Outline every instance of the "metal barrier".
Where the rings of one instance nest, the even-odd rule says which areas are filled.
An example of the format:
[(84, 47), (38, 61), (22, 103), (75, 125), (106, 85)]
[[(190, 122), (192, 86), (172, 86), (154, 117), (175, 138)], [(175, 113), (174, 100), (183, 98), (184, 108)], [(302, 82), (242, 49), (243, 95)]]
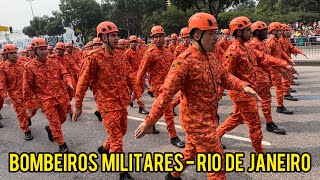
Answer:
[[(308, 58), (308, 60), (320, 60), (320, 36), (310, 36), (308, 37), (299, 37), (291, 38), (291, 43), (299, 49), (303, 51), (304, 53)], [(292, 58), (298, 60), (296, 59), (307, 60), (307, 58), (301, 55), (297, 55), (297, 56), (292, 55)]]

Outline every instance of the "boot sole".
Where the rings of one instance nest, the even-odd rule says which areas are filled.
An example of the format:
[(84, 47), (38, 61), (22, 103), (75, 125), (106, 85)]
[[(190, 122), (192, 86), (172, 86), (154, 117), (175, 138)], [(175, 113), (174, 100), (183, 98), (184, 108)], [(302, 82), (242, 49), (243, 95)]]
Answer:
[(280, 113), (288, 115), (292, 115), (293, 113), (294, 112), (290, 113), (287, 113), (275, 111), (278, 113)]
[(294, 101), (298, 101), (298, 99), (288, 99), (284, 98), (285, 100)]
[(282, 133), (278, 132), (275, 132), (271, 130), (266, 129), (267, 131), (275, 134), (282, 135), (286, 135), (286, 132)]

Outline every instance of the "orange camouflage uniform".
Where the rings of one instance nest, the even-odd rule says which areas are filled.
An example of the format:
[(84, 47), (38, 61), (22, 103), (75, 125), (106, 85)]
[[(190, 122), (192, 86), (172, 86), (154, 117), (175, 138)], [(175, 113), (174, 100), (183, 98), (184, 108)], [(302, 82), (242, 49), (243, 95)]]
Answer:
[[(159, 90), (161, 86), (162, 86), (171, 66), (173, 60), (173, 56), (171, 52), (167, 48), (159, 49), (155, 45), (151, 45), (144, 55), (139, 68), (136, 81), (140, 89), (139, 91), (141, 95), (144, 89), (145, 76), (148, 71), (148, 79), (150, 86), (150, 91), (157, 97), (159, 94)], [(164, 118), (167, 126), (167, 130), (169, 133), (169, 138), (173, 138), (177, 136), (176, 130), (174, 124), (174, 115), (172, 109), (172, 107), (168, 107), (164, 113)]]
[(84, 62), (83, 66), (80, 73), (76, 91), (76, 99), (75, 108), (82, 108), (82, 104), (84, 96), (90, 84), (91, 84), (94, 97), (96, 101), (97, 107), (102, 116), (103, 120), (102, 122), (108, 134), (108, 137), (102, 146), (111, 152), (123, 152), (123, 137), (126, 133), (127, 129), (127, 108), (131, 102), (128, 87), (135, 92), (135, 93), (139, 99), (142, 94), (137, 93), (136, 89), (132, 83), (129, 64), (126, 60), (124, 56), (114, 52), (114, 54), (110, 54), (102, 48), (90, 51)]
[[(288, 64), (284, 61), (280, 61), (277, 59), (265, 54), (260, 51), (254, 50), (247, 46), (242, 46), (238, 40), (234, 40), (232, 45), (228, 49), (225, 54), (226, 61), (224, 61), (226, 70), (240, 79), (249, 83), (256, 89), (257, 83), (257, 66), (268, 67), (272, 67), (277, 66), (284, 67)], [(222, 125), (218, 128), (217, 133), (220, 139), (225, 133), (230, 131), (239, 125), (243, 120), (248, 125), (249, 129), (249, 134), (251, 141), (251, 143), (256, 153), (263, 152), (263, 148), (261, 143), (263, 138), (262, 134), (260, 117), (258, 111), (258, 104), (254, 98), (242, 92), (231, 90), (227, 92), (234, 103), (234, 111), (232, 115), (228, 117)]]
[[(69, 74), (71, 78), (73, 87), (77, 86), (76, 85), (77, 77), (80, 71), (79, 67), (77, 65), (73, 60), (71, 55), (68, 55), (64, 54), (64, 56), (60, 56), (56, 54), (54, 54), (49, 56), (50, 59), (55, 60), (59, 63), (61, 63), (65, 69), (66, 69)], [(72, 90), (68, 89), (68, 92), (70, 100), (74, 97), (74, 93), (76, 93)]]
[[(277, 104), (278, 107), (284, 106), (283, 102), (284, 100), (284, 93), (283, 78), (283, 74), (285, 71), (279, 68), (273, 68), (271, 71), (271, 77), (272, 83), (275, 88)], [(283, 60), (288, 62), (290, 61), (290, 57), (284, 52), (279, 41), (279, 40), (272, 36), (270, 36), (267, 40), (267, 46), (270, 50), (271, 51), (271, 55), (275, 57)]]
[(11, 98), (14, 109), (16, 112), (20, 127), (23, 131), (24, 132), (26, 132), (30, 130), (28, 126), (28, 121), (29, 117), (27, 115), (26, 109), (24, 105), (22, 87), (22, 81), (24, 66), (24, 62), (19, 60), (15, 63), (10, 62), (12, 61), (7, 60), (7, 61), (2, 62), (0, 66), (0, 90), (1, 98), (5, 98), (9, 96)]
[[(292, 45), (292, 44), (289, 38), (286, 38), (282, 36), (282, 37), (279, 38), (279, 40), (285, 53), (290, 57), (291, 57), (291, 54), (297, 55), (298, 54), (303, 54), (303, 52)], [(284, 91), (284, 95), (290, 95), (290, 89), (291, 83), (293, 80), (293, 75), (291, 71), (286, 71), (287, 76), (284, 76), (283, 83)]]
[(43, 62), (35, 59), (26, 63), (23, 75), (23, 98), (25, 101), (25, 106), (28, 110), (33, 108), (33, 102), (32, 97), (35, 95), (38, 100), (45, 115), (49, 122), (49, 126), (51, 130), (54, 140), (60, 145), (65, 144), (61, 127), (66, 119), (67, 109), (69, 105), (69, 100), (66, 86), (69, 84), (73, 84), (69, 74), (63, 66), (55, 60), (49, 58)]
[[(270, 74), (270, 67), (264, 67), (258, 66), (257, 69), (257, 92), (260, 97), (261, 97), (262, 101), (261, 105), (263, 113), (267, 123), (271, 123), (272, 122), (271, 109), (271, 103), (272, 97), (270, 89), (272, 86)], [(267, 48), (266, 43), (261, 41), (257, 38), (253, 38), (252, 41), (247, 44), (248, 45), (253, 49), (255, 49), (270, 55), (271, 53), (269, 48)]]
[(172, 52), (170, 53), (174, 53), (175, 50), (177, 45), (172, 43), (170, 43), (168, 47), (168, 49)]
[[(131, 84), (135, 84), (136, 83), (135, 81), (136, 79), (135, 78), (139, 69), (140, 64), (143, 56), (143, 54), (141, 50), (136, 50), (136, 51), (131, 48), (129, 48), (129, 49), (125, 51), (125, 54), (126, 58), (130, 65), (130, 69), (132, 77), (131, 79), (135, 80), (134, 81), (134, 82), (131, 82)], [(139, 107), (144, 107), (144, 103), (141, 99), (137, 99), (137, 104), (138, 102)], [(132, 101), (133, 100), (136, 98), (134, 94), (132, 97)]]
[[(189, 47), (182, 44), (181, 44), (177, 46), (175, 50), (173, 56), (174, 54), (175, 59), (177, 57)], [(175, 108), (179, 103), (180, 105), (180, 94), (179, 92), (177, 96), (172, 102), (172, 104), (171, 102), (173, 108)]]
[[(224, 56), (225, 50), (222, 50), (224, 49), (220, 46), (218, 46), (216, 45), (214, 52), (213, 52), (216, 58), (221, 61), (222, 65), (223, 64)], [(219, 90), (218, 95), (218, 99), (221, 100), (223, 95), (223, 93), (225, 89), (222, 87), (220, 87)]]
[(229, 39), (222, 38), (221, 40), (217, 42), (216, 46), (220, 47), (220, 48), (224, 50), (222, 51), (226, 51), (228, 48), (232, 43), (233, 42)]
[[(217, 95), (219, 87), (223, 86), (228, 89), (233, 89), (241, 91), (249, 84), (238, 79), (224, 70), (221, 65), (221, 62), (210, 54), (202, 53), (191, 46), (185, 51), (174, 61), (166, 79), (160, 90), (160, 94), (154, 102), (150, 113), (146, 118), (146, 123), (149, 125), (154, 125), (161, 116), (169, 104), (173, 96), (180, 90), (181, 94), (180, 119), (182, 128), (186, 131), (186, 145), (182, 152), (184, 156), (183, 162), (186, 169), (187, 165), (184, 163), (188, 160), (194, 160), (196, 157), (196, 153), (218, 153), (223, 154), (223, 150), (220, 143), (220, 140), (216, 134), (216, 128), (218, 127), (217, 116), (218, 102)], [(224, 168), (219, 172), (209, 172), (207, 175), (209, 180), (226, 179)], [(172, 175), (176, 177), (180, 176), (183, 172), (173, 172)]]

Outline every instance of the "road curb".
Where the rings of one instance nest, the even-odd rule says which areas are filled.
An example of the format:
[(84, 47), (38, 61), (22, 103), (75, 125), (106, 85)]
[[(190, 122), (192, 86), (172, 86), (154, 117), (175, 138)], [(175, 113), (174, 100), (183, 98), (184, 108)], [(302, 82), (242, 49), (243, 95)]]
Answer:
[(297, 67), (298, 66), (320, 66), (320, 60), (294, 60), (294, 61)]

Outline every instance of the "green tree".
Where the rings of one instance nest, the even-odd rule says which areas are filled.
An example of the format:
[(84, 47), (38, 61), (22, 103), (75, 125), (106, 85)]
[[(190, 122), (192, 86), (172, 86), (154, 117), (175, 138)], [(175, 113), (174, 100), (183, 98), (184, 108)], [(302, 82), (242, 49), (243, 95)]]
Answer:
[(57, 12), (53, 12), (54, 16), (55, 17), (50, 17), (47, 19), (47, 23), (44, 29), (45, 29), (46, 35), (51, 36), (55, 36), (60, 35), (65, 33), (67, 31), (64, 28), (61, 17), (61, 14)]
[(165, 1), (153, 0), (104, 0), (102, 6), (102, 11), (106, 19), (110, 20), (116, 24), (120, 29), (120, 37), (126, 37), (131, 34), (140, 35), (141, 31), (145, 29), (153, 13), (160, 10), (164, 11), (166, 7), (165, 5)]
[(169, 35), (176, 32), (178, 35), (182, 27), (187, 27), (188, 23), (188, 20), (192, 13), (188, 12), (183, 12), (182, 10), (178, 9), (174, 6), (169, 6), (166, 11), (160, 11), (153, 13), (152, 17), (151, 17), (149, 22), (145, 29), (142, 32), (145, 37), (148, 37), (150, 33), (151, 28), (155, 25), (161, 25), (164, 29), (166, 33), (166, 35)]
[(30, 37), (41, 36), (45, 35), (45, 27), (47, 23), (48, 16), (44, 16), (42, 17), (34, 17), (30, 22), (30, 26), (23, 28), (23, 33), (24, 33)]
[(226, 10), (231, 7), (239, 5), (239, 4), (244, 2), (248, 0), (172, 0), (172, 4), (186, 12), (187, 10), (191, 10), (195, 13), (196, 12), (200, 12), (202, 11), (211, 13), (213, 15), (217, 18), (219, 17), (218, 15)]
[(25, 27), (24, 27), (22, 32), (26, 35), (32, 38), (33, 37), (37, 36), (36, 31), (32, 26), (27, 26)]
[(59, 5), (61, 13), (62, 13), (61, 16), (63, 20), (64, 26), (69, 27), (70, 27), (75, 31), (78, 29), (82, 38), (82, 39), (85, 43), (88, 42), (88, 36), (95, 33), (95, 29), (98, 24), (102, 21), (102, 14), (100, 6), (95, 0), (60, 0), (60, 4)]

